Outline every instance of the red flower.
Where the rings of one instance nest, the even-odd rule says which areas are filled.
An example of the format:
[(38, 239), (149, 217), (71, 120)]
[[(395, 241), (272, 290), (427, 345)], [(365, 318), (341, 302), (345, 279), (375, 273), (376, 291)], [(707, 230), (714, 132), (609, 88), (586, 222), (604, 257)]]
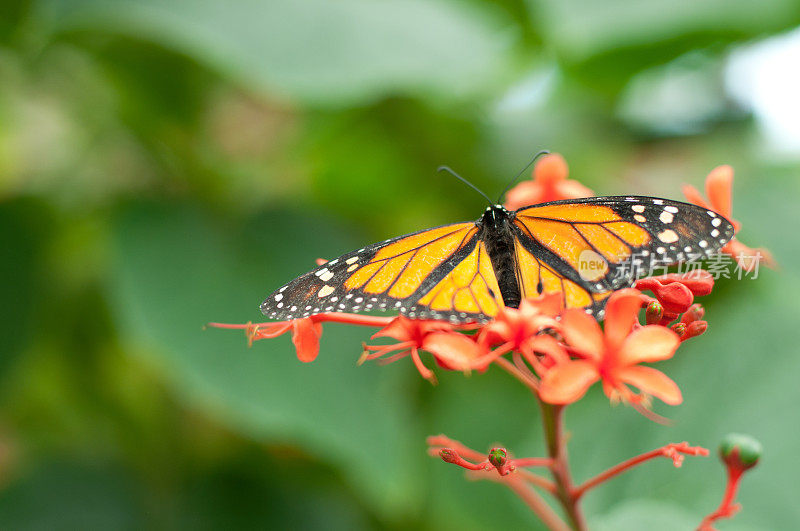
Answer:
[(569, 199), (594, 196), (594, 192), (576, 181), (567, 179), (568, 173), (568, 167), (564, 159), (560, 154), (553, 153), (541, 157), (537, 162), (534, 168), (532, 180), (522, 182), (509, 191), (506, 196), (506, 208), (513, 210), (529, 205), (564, 199)]
[(546, 329), (558, 329), (560, 325), (556, 319), (562, 305), (560, 293), (554, 293), (536, 298), (526, 299), (521, 302), (519, 309), (506, 307), (489, 323), (483, 326), (478, 336), (478, 342), (485, 345), (498, 347), (488, 353), (485, 361), (489, 362), (510, 351), (520, 352), (536, 368), (539, 362), (533, 352), (542, 353), (556, 361), (566, 361), (568, 357), (565, 350), (549, 335), (540, 333)]
[(244, 329), (249, 343), (262, 339), (275, 338), (287, 332), (292, 331), (292, 341), (296, 349), (298, 359), (303, 362), (310, 362), (315, 360), (319, 352), (319, 343), (322, 333), (322, 322), (335, 322), (368, 326), (384, 326), (390, 322), (391, 318), (342, 313), (323, 313), (304, 318), (287, 321), (270, 322), (254, 324), (250, 322), (243, 324), (207, 323), (209, 327), (231, 329)]
[[(684, 185), (682, 189), (684, 194), (688, 201), (704, 208), (716, 211), (726, 218), (733, 224), (736, 233), (740, 230), (741, 224), (732, 217), (732, 194), (733, 168), (728, 165), (722, 165), (713, 169), (706, 178), (706, 193), (708, 200), (707, 202), (697, 189), (690, 185)], [(775, 267), (775, 261), (767, 250), (760, 248), (751, 248), (734, 238), (723, 247), (722, 251), (736, 259), (742, 269), (752, 271), (760, 259), (769, 267)]]
[(361, 361), (375, 359), (393, 353), (389, 358), (383, 358), (388, 363), (410, 355), (417, 369), (424, 378), (434, 383), (436, 379), (432, 371), (423, 364), (418, 350), (424, 350), (433, 354), (438, 364), (446, 369), (466, 371), (485, 368), (485, 364), (475, 363), (484, 351), (471, 337), (456, 331), (456, 326), (444, 321), (415, 319), (398, 316), (385, 327), (371, 337), (392, 337), (400, 342), (386, 346), (365, 346)]
[(298, 359), (303, 362), (310, 362), (315, 360), (319, 352), (319, 343), (322, 332), (322, 325), (311, 318), (305, 318), (289, 321), (283, 321), (257, 324), (249, 323), (245, 325), (231, 325), (216, 323), (209, 323), (209, 326), (220, 328), (243, 328), (248, 338), (249, 343), (262, 339), (275, 338), (289, 331), (292, 331), (292, 341), (296, 349)]
[(624, 289), (612, 294), (607, 306), (604, 332), (593, 318), (580, 310), (567, 310), (562, 315), (561, 332), (569, 346), (581, 358), (556, 365), (544, 374), (540, 389), (540, 399), (553, 404), (569, 404), (581, 398), (592, 384), (602, 380), (604, 392), (610, 399), (621, 399), (628, 402), (640, 402), (643, 396), (630, 390), (627, 386), (632, 385), (644, 393), (658, 397), (666, 403), (676, 405), (682, 402), (681, 392), (674, 382), (658, 370), (637, 364), (644, 362), (653, 362), (671, 358), (680, 342), (678, 337), (672, 330), (656, 325), (638, 326), (637, 316), (642, 304), (641, 293), (633, 289)]

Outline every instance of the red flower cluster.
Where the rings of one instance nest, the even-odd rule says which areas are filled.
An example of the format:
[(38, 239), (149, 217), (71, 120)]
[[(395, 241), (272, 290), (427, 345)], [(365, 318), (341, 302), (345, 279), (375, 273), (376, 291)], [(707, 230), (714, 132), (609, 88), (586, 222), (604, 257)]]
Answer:
[(672, 323), (671, 327), (678, 335), (682, 341), (700, 335), (706, 331), (708, 324), (702, 318), (705, 312), (701, 305), (693, 304), (695, 296), (704, 296), (710, 294), (714, 285), (714, 278), (705, 270), (696, 270), (683, 275), (673, 274), (645, 278), (638, 280), (635, 285), (636, 289), (643, 291), (650, 291), (654, 293), (655, 299), (645, 297), (646, 305), (646, 323), (668, 326)]

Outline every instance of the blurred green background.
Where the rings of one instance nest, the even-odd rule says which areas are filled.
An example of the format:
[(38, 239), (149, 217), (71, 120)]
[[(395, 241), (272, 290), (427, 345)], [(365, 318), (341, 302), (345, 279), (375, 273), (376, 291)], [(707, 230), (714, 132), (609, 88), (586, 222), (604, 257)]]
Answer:
[[(2, 287), (0, 367), (0, 529), (443, 529), (540, 528), (513, 495), (492, 482), (465, 482), (461, 471), (425, 456), (424, 436), (442, 432), (479, 449), (500, 441), (519, 455), (543, 454), (537, 410), (527, 391), (499, 370), (469, 376), (441, 373), (434, 389), (407, 363), (355, 366), (367, 330), (326, 325), (318, 361), (299, 364), (287, 336), (248, 348), (240, 333), (201, 329), (206, 321), (259, 321), (258, 304), (269, 292), (314, 264), (364, 244), (432, 225), (477, 218), (485, 205), (477, 194), (434, 168), (447, 163), (494, 196), (539, 148), (563, 153), (573, 176), (600, 194), (642, 194), (680, 198), (680, 183), (702, 186), (707, 171), (724, 162), (736, 167), (734, 215), (743, 222), (742, 241), (770, 248), (783, 268), (747, 281), (723, 280), (707, 300), (709, 333), (683, 346), (674, 360), (661, 364), (685, 392), (682, 407), (656, 409), (677, 421), (671, 428), (654, 424), (625, 407), (612, 407), (597, 389), (567, 413), (572, 461), (579, 480), (636, 453), (681, 439), (713, 448), (728, 431), (748, 432), (763, 442), (766, 455), (741, 488), (744, 511), (722, 530), (795, 529), (800, 519), (797, 491), (800, 352), (795, 304), (800, 294), (798, 216), (800, 156), (800, 4), (794, 0), (616, 1), (562, 0), (288, 0), (221, 2), (194, 0), (29, 0), (0, 6), (0, 212)], [(680, 471), (660, 460), (619, 478), (586, 497), (585, 510), (598, 529), (691, 529), (721, 498), (724, 471), (715, 458), (689, 458)]]

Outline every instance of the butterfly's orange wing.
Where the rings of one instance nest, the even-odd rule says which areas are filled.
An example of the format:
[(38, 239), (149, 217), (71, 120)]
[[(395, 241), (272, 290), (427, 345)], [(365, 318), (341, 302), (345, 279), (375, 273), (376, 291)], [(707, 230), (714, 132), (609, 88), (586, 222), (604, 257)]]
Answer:
[(457, 321), (484, 319), (497, 313), (502, 305), (502, 299), (484, 243), (478, 240), (476, 223), (460, 223), (438, 227), (385, 241), (341, 256), (292, 281), (269, 296), (261, 306), (262, 312), (270, 318), (290, 319), (331, 311), (397, 310), (411, 317), (446, 319)]
[(566, 307), (582, 307), (599, 315), (605, 300), (612, 291), (630, 285), (639, 273), (653, 266), (666, 265), (679, 261), (700, 258), (719, 248), (733, 236), (733, 227), (716, 213), (685, 203), (663, 199), (642, 197), (602, 197), (562, 201), (527, 207), (516, 211), (513, 223), (518, 231), (515, 249), (518, 268), (517, 277), (523, 297), (561, 290)]
[(588, 288), (585, 281), (577, 281), (561, 273), (543, 260), (539, 258), (524, 245), (523, 241), (517, 238), (514, 247), (517, 280), (522, 298), (533, 298), (542, 294), (561, 293), (563, 308), (582, 308), (601, 316), (605, 300), (612, 292), (611, 290), (595, 292)]

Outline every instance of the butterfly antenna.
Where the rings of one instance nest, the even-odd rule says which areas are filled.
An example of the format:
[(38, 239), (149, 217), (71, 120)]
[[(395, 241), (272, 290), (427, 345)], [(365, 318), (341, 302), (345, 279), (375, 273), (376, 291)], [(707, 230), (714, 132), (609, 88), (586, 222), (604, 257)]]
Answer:
[(490, 206), (492, 206), (497, 203), (492, 203), (491, 199), (482, 191), (469, 181), (458, 174), (449, 167), (447, 166), (440, 166), (437, 170), (438, 173), (444, 171), (449, 173), (458, 179), (477, 192), (486, 199)]
[(539, 156), (551, 153), (547, 150), (542, 150), (537, 153), (533, 157), (529, 162), (511, 181), (500, 194), (497, 203), (500, 203), (500, 201), (506, 193), (516, 182), (525, 171), (537, 160)]

